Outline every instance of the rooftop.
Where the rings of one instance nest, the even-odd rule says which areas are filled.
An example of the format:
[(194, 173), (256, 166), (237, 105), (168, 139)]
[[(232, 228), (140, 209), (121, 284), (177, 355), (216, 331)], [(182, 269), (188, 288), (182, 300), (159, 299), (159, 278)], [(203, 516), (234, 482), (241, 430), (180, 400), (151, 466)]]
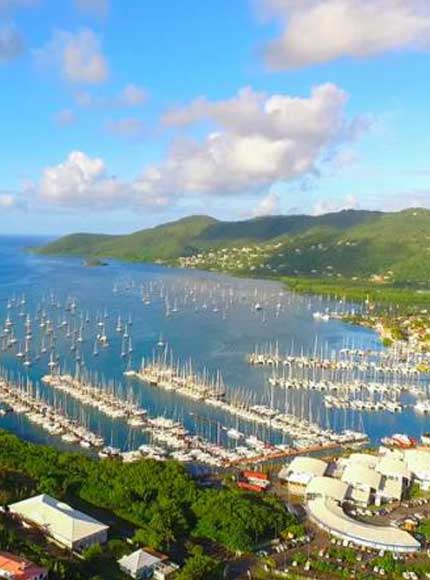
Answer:
[(47, 570), (29, 561), (10, 553), (4, 552), (0, 552), (0, 575), (7, 573), (12, 580), (29, 580), (37, 576), (38, 577), (41, 575), (45, 576), (47, 574)]
[(134, 574), (145, 568), (153, 568), (158, 565), (166, 559), (166, 556), (149, 549), (139, 549), (128, 555), (123, 556), (118, 562), (119, 565)]
[(346, 496), (348, 489), (348, 485), (344, 482), (331, 477), (326, 477), (316, 477), (311, 480), (306, 489), (306, 494), (314, 496), (322, 496), (339, 502), (343, 502)]
[(310, 516), (318, 523), (333, 533), (348, 539), (353, 542), (363, 545), (372, 545), (378, 549), (383, 549), (395, 551), (416, 551), (420, 549), (420, 544), (413, 536), (406, 532), (397, 528), (390, 526), (376, 526), (355, 520), (348, 516), (337, 503), (331, 500), (327, 500), (319, 498), (308, 502), (308, 508)]
[(11, 512), (16, 514), (25, 520), (33, 523), (45, 529), (45, 531), (51, 535), (73, 543), (107, 529), (108, 527), (89, 516), (56, 499), (44, 494), (15, 503), (9, 506)]

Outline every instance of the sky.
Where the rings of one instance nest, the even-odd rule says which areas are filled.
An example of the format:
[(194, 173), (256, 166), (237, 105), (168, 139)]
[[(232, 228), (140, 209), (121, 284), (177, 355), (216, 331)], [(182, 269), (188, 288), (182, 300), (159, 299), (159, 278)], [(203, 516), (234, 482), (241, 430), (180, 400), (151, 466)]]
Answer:
[(0, 0), (0, 189), (1, 233), (61, 235), (75, 231), (125, 233), (193, 214), (208, 214), (228, 221), (284, 212), (318, 214), (350, 208), (393, 211), (413, 206), (430, 207), (430, 2), (424, 0), (163, 0)]

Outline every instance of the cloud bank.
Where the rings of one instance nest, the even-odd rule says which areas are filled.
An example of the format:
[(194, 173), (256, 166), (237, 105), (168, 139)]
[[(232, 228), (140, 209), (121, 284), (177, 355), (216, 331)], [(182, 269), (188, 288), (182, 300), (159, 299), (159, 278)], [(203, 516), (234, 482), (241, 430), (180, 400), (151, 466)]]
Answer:
[(320, 161), (343, 143), (353, 140), (362, 123), (360, 119), (346, 120), (344, 110), (349, 96), (334, 84), (323, 84), (314, 88), (309, 97), (299, 98), (283, 94), (268, 95), (256, 92), (249, 88), (242, 89), (232, 100), (210, 101), (204, 98), (197, 99), (184, 108), (171, 111), (163, 118), (164, 125), (185, 127), (197, 122), (204, 121), (213, 123), (216, 127), (200, 142), (189, 139), (180, 141), (174, 145), (162, 163), (148, 167), (141, 177), (142, 187), (148, 191), (156, 191), (162, 194), (174, 191), (182, 193), (225, 195), (258, 191), (279, 181), (286, 182), (318, 173)]
[[(302, 181), (319, 174), (321, 167), (330, 162), (345, 146), (350, 147), (362, 126), (361, 118), (348, 119), (344, 111), (349, 96), (335, 84), (325, 84), (314, 87), (308, 97), (296, 97), (284, 94), (269, 95), (245, 88), (230, 99), (216, 101), (200, 98), (179, 109), (169, 111), (162, 119), (164, 126), (174, 130), (179, 127), (186, 129), (197, 123), (211, 126), (201, 140), (184, 137), (174, 141), (160, 163), (146, 166), (137, 177), (131, 180), (122, 180), (110, 174), (103, 160), (80, 151), (72, 151), (62, 163), (45, 168), (36, 190), (36, 197), (41, 203), (61, 208), (76, 209), (87, 207), (100, 209), (131, 208), (144, 208), (150, 210), (164, 210), (186, 200), (205, 204), (208, 196), (223, 198), (241, 195), (265, 196), (257, 207), (255, 216), (278, 212), (280, 202), (279, 194), (266, 192), (276, 183)], [(107, 130), (122, 137), (133, 138), (142, 135), (143, 127), (140, 120), (133, 117), (108, 122)], [(63, 112), (65, 120), (69, 120), (68, 114)]]
[(343, 57), (367, 57), (401, 49), (427, 49), (430, 45), (430, 3), (426, 0), (264, 0), (266, 7), (272, 15), (280, 18), (284, 28), (281, 36), (267, 46), (265, 52), (266, 60), (270, 67), (277, 70), (296, 68), (304, 66), (323, 63)]

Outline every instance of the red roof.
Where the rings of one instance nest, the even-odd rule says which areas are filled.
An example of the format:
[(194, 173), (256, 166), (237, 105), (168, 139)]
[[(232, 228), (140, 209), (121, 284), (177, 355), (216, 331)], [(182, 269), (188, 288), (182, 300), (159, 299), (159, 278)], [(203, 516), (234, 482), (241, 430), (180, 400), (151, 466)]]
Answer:
[(257, 485), (249, 483), (243, 481), (239, 481), (237, 484), (238, 487), (242, 489), (247, 491), (260, 492), (264, 491), (264, 487), (260, 486), (262, 485)]
[(243, 477), (247, 478), (248, 479), (258, 479), (266, 481), (269, 481), (269, 477), (263, 472), (255, 471), (243, 471)]
[(13, 554), (5, 552), (0, 552), (0, 571), (8, 572), (14, 580), (31, 580), (41, 574), (45, 575), (47, 574), (47, 570), (27, 560)]

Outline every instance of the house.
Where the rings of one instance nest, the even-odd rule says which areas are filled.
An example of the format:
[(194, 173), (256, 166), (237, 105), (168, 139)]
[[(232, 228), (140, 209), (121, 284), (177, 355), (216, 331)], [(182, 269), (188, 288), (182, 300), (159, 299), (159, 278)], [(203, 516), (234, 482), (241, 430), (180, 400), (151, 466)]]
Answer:
[(48, 570), (35, 564), (30, 561), (6, 552), (0, 552), (0, 578), (11, 580), (46, 580), (48, 577)]
[(80, 551), (96, 544), (101, 544), (107, 541), (108, 526), (104, 525), (93, 518), (45, 494), (43, 494), (9, 505), (9, 511), (25, 523), (38, 527), (58, 544), (74, 551)]
[[(155, 577), (155, 570), (157, 569), (162, 570), (162, 563), (167, 561), (167, 556), (148, 549), (139, 549), (128, 555), (123, 556), (118, 562), (121, 571), (128, 575), (132, 578), (140, 580)], [(163, 575), (156, 577), (162, 579)]]

